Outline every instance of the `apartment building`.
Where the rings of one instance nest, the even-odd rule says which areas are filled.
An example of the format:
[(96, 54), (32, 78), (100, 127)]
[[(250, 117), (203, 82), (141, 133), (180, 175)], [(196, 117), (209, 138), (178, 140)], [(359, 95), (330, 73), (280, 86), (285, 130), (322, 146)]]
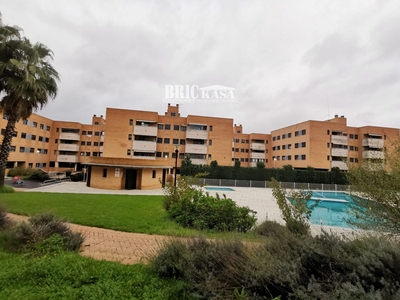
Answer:
[[(54, 121), (34, 114), (27, 120), (22, 120), (17, 124), (9, 159), (8, 167), (20, 166), (24, 167), (41, 168), (47, 171), (56, 171), (70, 169), (87, 171), (87, 186), (111, 189), (145, 189), (158, 188), (174, 174), (175, 162), (179, 168), (184, 157), (190, 157), (193, 164), (208, 164), (215, 159), (219, 165), (234, 165), (235, 161), (239, 161), (243, 167), (255, 167), (260, 161), (270, 168), (279, 168), (288, 164), (301, 169), (311, 166), (320, 170), (329, 170), (335, 166), (346, 171), (348, 163), (358, 163), (361, 159), (384, 158), (384, 149), (400, 138), (400, 129), (369, 126), (359, 127), (347, 127), (347, 119), (343, 116), (324, 121), (311, 120), (274, 130), (270, 133), (244, 133), (242, 125), (233, 124), (233, 119), (191, 115), (181, 117), (178, 106), (168, 104), (166, 113), (160, 115), (156, 112), (110, 108), (106, 108), (106, 117), (93, 115), (91, 124), (83, 124), (74, 122)], [(0, 126), (3, 132), (6, 125), (4, 118), (0, 118)]]

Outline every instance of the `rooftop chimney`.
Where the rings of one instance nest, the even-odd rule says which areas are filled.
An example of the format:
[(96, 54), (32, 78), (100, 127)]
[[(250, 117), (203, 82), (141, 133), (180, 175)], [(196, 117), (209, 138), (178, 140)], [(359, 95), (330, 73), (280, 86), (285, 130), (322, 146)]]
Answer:
[(335, 118), (340, 117), (337, 115), (335, 115)]

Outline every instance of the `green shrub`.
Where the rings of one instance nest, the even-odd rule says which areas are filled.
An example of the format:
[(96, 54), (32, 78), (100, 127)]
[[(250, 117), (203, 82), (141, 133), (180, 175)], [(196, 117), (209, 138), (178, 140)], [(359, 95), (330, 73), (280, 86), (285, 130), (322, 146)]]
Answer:
[(78, 251), (83, 242), (83, 238), (81, 234), (72, 232), (67, 224), (58, 220), (53, 216), (49, 214), (42, 214), (29, 219), (29, 223), (22, 222), (6, 232), (6, 249), (12, 252), (24, 252), (33, 250), (41, 249), (40, 245), (47, 242), (43, 242), (56, 234), (59, 237), (63, 240), (63, 250), (72, 251)]
[(5, 186), (0, 187), (0, 194), (3, 193), (15, 193), (15, 191), (13, 187), (7, 185), (3, 185)]
[(28, 176), (32, 174), (36, 169), (31, 168), (17, 167), (9, 170), (7, 175), (10, 177), (19, 176)]
[[(210, 241), (199, 239), (187, 241), (175, 241), (163, 247), (157, 257), (153, 258), (151, 266), (159, 276), (169, 278), (180, 278), (186, 282), (186, 287), (193, 296), (200, 299), (256, 299), (270, 299), (280, 296), (284, 299), (398, 299), (400, 295), (400, 249), (397, 241), (392, 241), (383, 237), (367, 237), (350, 240), (325, 233), (317, 237), (295, 235), (290, 233), (282, 237), (267, 238), (264, 244), (234, 242), (230, 241)], [(264, 228), (267, 232), (284, 230), (273, 223), (265, 223)]]
[(77, 172), (79, 173), (71, 174), (70, 177), (71, 181), (75, 182), (82, 181), (83, 181), (83, 172)]
[(254, 232), (255, 232), (260, 235), (267, 237), (271, 237), (280, 238), (284, 237), (288, 234), (290, 234), (287, 227), (280, 224), (274, 221), (271, 221), (267, 220), (265, 221), (254, 228)]
[(50, 177), (47, 173), (42, 170), (38, 170), (40, 169), (36, 170), (28, 177), (28, 179), (33, 180), (44, 181), (50, 179)]

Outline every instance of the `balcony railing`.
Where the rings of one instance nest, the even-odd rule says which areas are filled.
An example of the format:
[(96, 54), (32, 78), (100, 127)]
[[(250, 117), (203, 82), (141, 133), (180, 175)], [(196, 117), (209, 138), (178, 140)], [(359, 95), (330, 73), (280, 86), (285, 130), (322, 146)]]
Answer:
[(258, 150), (265, 151), (265, 144), (257, 143), (251, 143), (250, 145), (250, 149), (254, 150)]
[(73, 133), (61, 132), (59, 136), (59, 139), (62, 140), (70, 140), (79, 141), (80, 139), (80, 134), (76, 133)]
[(331, 168), (336, 167), (337, 167), (342, 170), (348, 170), (348, 167), (346, 163), (342, 161), (331, 161)]
[(366, 159), (384, 159), (384, 153), (383, 151), (379, 151), (367, 150), (362, 152), (362, 157)]
[(134, 135), (152, 136), (156, 137), (157, 135), (157, 131), (158, 131), (157, 127), (153, 126), (143, 126), (137, 125), (135, 126), (134, 127)]
[(187, 129), (186, 134), (186, 138), (189, 139), (198, 139), (207, 140), (208, 138), (208, 131), (204, 130), (199, 130)]
[(207, 160), (205, 159), (191, 159), (192, 164), (199, 165), (203, 165), (207, 164)]
[(251, 167), (256, 167), (257, 166), (257, 162), (250, 162), (249, 165)]
[(331, 143), (341, 145), (348, 145), (348, 138), (349, 137), (345, 136), (332, 135), (331, 138)]
[(250, 158), (253, 159), (253, 158), (256, 159), (265, 159), (265, 153), (263, 153), (251, 152), (250, 154)]
[(188, 153), (203, 154), (207, 154), (207, 145), (195, 144), (186, 144), (185, 148), (185, 152)]
[(79, 145), (75, 144), (64, 144), (60, 143), (58, 146), (58, 150), (61, 151), (71, 151), (78, 152), (79, 150)]
[(367, 147), (379, 149), (382, 149), (384, 147), (384, 143), (383, 139), (376, 139), (368, 138), (364, 138), (362, 141), (362, 146)]
[(348, 157), (348, 149), (336, 148), (332, 148), (331, 151), (331, 156), (340, 157)]
[(57, 162), (67, 162), (74, 163), (78, 162), (78, 156), (72, 155), (58, 155), (57, 158)]
[(157, 143), (156, 142), (148, 141), (134, 140), (133, 143), (133, 150), (135, 151), (142, 152), (155, 152), (156, 150)]

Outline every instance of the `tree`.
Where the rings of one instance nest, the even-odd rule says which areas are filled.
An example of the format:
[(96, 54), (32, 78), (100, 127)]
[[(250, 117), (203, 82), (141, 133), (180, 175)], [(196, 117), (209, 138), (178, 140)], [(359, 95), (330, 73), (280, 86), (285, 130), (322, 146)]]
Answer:
[(20, 28), (3, 25), (0, 15), (0, 91), (4, 95), (0, 101), (0, 111), (8, 119), (0, 150), (0, 187), (4, 186), (4, 177), (12, 139), (16, 123), (21, 119), (26, 119), (35, 111), (44, 107), (50, 98), (54, 99), (57, 93), (57, 85), (56, 80), (59, 80), (59, 75), (49, 62), (52, 58), (53, 54), (51, 50), (41, 43), (31, 44), (27, 38), (20, 36)]
[(383, 161), (379, 159), (361, 161), (360, 165), (349, 165), (349, 170), (347, 176), (350, 186), (354, 202), (351, 206), (350, 212), (351, 216), (349, 223), (360, 228), (378, 230), (397, 234), (400, 233), (400, 147), (399, 149), (400, 142), (396, 142), (391, 149), (384, 152), (385, 160)]
[(257, 162), (256, 166), (258, 169), (262, 169), (262, 171), (265, 167), (265, 166), (264, 162)]

